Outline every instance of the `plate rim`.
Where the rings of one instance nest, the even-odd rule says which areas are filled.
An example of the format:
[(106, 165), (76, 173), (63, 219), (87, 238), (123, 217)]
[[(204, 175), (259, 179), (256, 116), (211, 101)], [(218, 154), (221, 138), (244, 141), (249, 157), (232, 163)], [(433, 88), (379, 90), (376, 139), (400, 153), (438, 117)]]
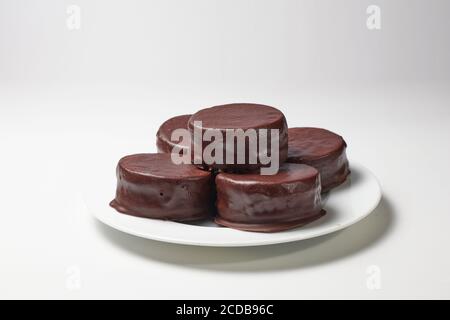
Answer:
[[(131, 229), (126, 226), (119, 224), (109, 220), (102, 215), (97, 213), (89, 207), (89, 201), (86, 201), (86, 196), (84, 199), (89, 212), (100, 222), (113, 229), (133, 236), (155, 241), (179, 245), (197, 246), (204, 247), (246, 247), (257, 246), (274, 245), (283, 243), (287, 243), (311, 239), (334, 233), (347, 228), (361, 221), (371, 214), (378, 206), (382, 198), (382, 191), (380, 182), (373, 172), (363, 165), (356, 161), (351, 161), (351, 167), (359, 167), (366, 171), (373, 179), (376, 183), (377, 189), (377, 197), (371, 207), (363, 214), (359, 215), (354, 219), (344, 223), (337, 224), (313, 234), (306, 235), (305, 237), (301, 237), (301, 233), (285, 237), (264, 239), (255, 239), (243, 241), (218, 243), (219, 242), (199, 242), (194, 240), (174, 238), (170, 238), (153, 234), (142, 233)], [(147, 221), (152, 219), (143, 218), (131, 216), (127, 216), (127, 218), (134, 219), (143, 219)], [(234, 232), (248, 232), (226, 228), (222, 228)], [(158, 223), (163, 222), (177, 223), (178, 222), (156, 220)], [(192, 225), (193, 228), (206, 228), (208, 227)], [(269, 235), (271, 234), (258, 233), (257, 234)], [(289, 232), (289, 230), (283, 232)]]

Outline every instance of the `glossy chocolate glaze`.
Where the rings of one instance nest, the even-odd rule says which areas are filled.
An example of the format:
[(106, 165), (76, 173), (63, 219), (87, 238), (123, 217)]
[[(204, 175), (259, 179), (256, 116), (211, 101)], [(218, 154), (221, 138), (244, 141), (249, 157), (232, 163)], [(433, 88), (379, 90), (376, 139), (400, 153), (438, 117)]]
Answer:
[(140, 154), (127, 156), (121, 159), (117, 167), (117, 183), (116, 198), (111, 202), (111, 206), (120, 212), (127, 214), (141, 217), (180, 221), (196, 220), (210, 216), (213, 206), (213, 181), (211, 173), (203, 171), (192, 165), (173, 165), (169, 154), (163, 154)]
[(190, 141), (172, 141), (171, 138), (172, 133), (177, 129), (188, 129), (188, 122), (191, 116), (192, 115), (181, 115), (169, 119), (162, 124), (159, 129), (157, 133), (157, 137), (156, 141), (158, 152), (163, 153), (171, 153), (174, 147), (177, 145), (181, 148), (186, 149), (188, 153), (190, 149)]
[[(219, 130), (224, 138), (224, 144), (226, 144), (226, 129), (243, 129), (241, 130), (254, 129), (257, 131), (260, 129), (279, 129), (279, 163), (282, 164), (287, 159), (288, 138), (287, 123), (283, 113), (276, 108), (264, 105), (243, 103), (238, 103), (234, 104), (222, 105), (201, 110), (193, 115), (189, 120), (188, 127), (192, 135), (194, 131), (194, 121), (202, 121), (202, 127), (197, 129), (202, 130), (203, 134), (207, 129), (215, 129)], [(247, 143), (245, 151), (246, 155), (244, 164), (237, 164), (237, 152), (235, 152), (234, 164), (225, 164), (226, 155), (225, 148), (223, 154), (223, 164), (216, 164), (208, 165), (204, 163), (201, 166), (205, 168), (219, 169), (232, 172), (245, 172), (255, 170), (263, 166), (261, 163), (249, 164), (249, 149)], [(211, 143), (207, 141), (203, 141), (201, 148), (202, 151)], [(268, 147), (270, 151), (270, 140)], [(193, 141), (192, 148), (195, 142)]]
[(218, 216), (216, 218), (216, 222), (221, 225), (242, 230), (261, 232), (276, 232), (297, 227), (315, 220), (324, 215), (321, 204), (321, 187), (319, 173), (315, 168), (301, 164), (284, 163), (276, 175), (243, 174), (219, 173), (216, 179)]
[(303, 163), (314, 167), (320, 172), (322, 184), (322, 192), (326, 192), (344, 182), (350, 173), (348, 160), (346, 154), (346, 143), (342, 137), (328, 130), (317, 128), (301, 127), (303, 128), (289, 128), (289, 148), (287, 161), (291, 163)]

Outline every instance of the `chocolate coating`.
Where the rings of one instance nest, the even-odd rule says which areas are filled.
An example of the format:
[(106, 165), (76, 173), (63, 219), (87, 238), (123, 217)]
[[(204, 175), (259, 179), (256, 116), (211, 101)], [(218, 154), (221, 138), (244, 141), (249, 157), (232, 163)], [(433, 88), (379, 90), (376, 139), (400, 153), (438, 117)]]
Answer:
[(117, 183), (116, 198), (111, 202), (111, 206), (121, 213), (142, 217), (168, 220), (183, 221), (202, 219), (209, 216), (213, 207), (213, 182), (211, 173), (203, 171), (192, 165), (183, 164), (179, 165), (173, 164), (169, 154), (140, 154), (127, 156), (121, 159), (117, 167)]
[(181, 115), (169, 119), (162, 124), (159, 129), (156, 136), (157, 136), (156, 142), (158, 151), (160, 153), (171, 153), (174, 147), (178, 146), (183, 149), (186, 149), (186, 152), (190, 152), (190, 141), (177, 141), (173, 142), (171, 139), (172, 133), (177, 129), (188, 129), (188, 122), (191, 116), (192, 115)]
[[(270, 150), (271, 146), (271, 142), (270, 129), (279, 129), (279, 149), (277, 150), (279, 155), (279, 163), (282, 164), (287, 159), (288, 138), (287, 123), (285, 117), (282, 112), (273, 107), (258, 104), (240, 103), (230, 104), (217, 106), (201, 110), (193, 115), (189, 118), (188, 127), (193, 137), (195, 128), (203, 133), (209, 129), (216, 129), (221, 133), (224, 140), (223, 157), (221, 163), (207, 164), (203, 162), (202, 167), (217, 169), (233, 172), (250, 171), (255, 170), (263, 166), (259, 160), (254, 164), (250, 163), (249, 146), (248, 139), (245, 148), (245, 161), (241, 164), (238, 163), (237, 158), (236, 143), (233, 163), (227, 163), (226, 158), (226, 144), (229, 143), (226, 139), (226, 131), (230, 129), (243, 129), (241, 130), (255, 129), (257, 133), (257, 140), (256, 142), (259, 146), (259, 130), (264, 129), (269, 129), (268, 149)], [(202, 153), (210, 143), (209, 141), (204, 141), (198, 146)], [(202, 121), (202, 127), (195, 127), (195, 121)], [(191, 148), (195, 151), (195, 140), (193, 139)], [(194, 154), (194, 159), (198, 159), (198, 155)], [(258, 152), (252, 154), (257, 157)]]
[(322, 192), (326, 192), (343, 183), (350, 173), (348, 160), (346, 154), (346, 143), (342, 137), (328, 130), (317, 128), (301, 127), (303, 128), (289, 128), (289, 148), (287, 161), (291, 163), (303, 163), (314, 167), (320, 172), (322, 187)]
[(308, 223), (317, 219), (325, 214), (321, 206), (321, 188), (319, 174), (315, 168), (301, 164), (285, 163), (276, 175), (219, 173), (216, 179), (218, 216), (215, 223), (232, 228), (249, 231), (264, 232), (275, 232), (294, 228)]

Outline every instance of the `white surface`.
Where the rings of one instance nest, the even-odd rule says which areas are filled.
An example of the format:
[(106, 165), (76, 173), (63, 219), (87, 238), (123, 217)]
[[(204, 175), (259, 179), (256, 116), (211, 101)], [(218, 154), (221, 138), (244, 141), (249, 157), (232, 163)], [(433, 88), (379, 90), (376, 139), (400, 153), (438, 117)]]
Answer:
[[(90, 191), (86, 191), (84, 196), (89, 211), (102, 222), (111, 227), (129, 234), (148, 239), (177, 244), (219, 247), (237, 247), (270, 245), (305, 240), (324, 235), (341, 230), (354, 224), (361, 220), (371, 213), (379, 203), (381, 196), (381, 191), (378, 182), (371, 172), (356, 162), (351, 161), (352, 174), (347, 181), (324, 197), (324, 209), (328, 212), (325, 216), (301, 228), (269, 234), (265, 233), (246, 232), (219, 227), (211, 221), (204, 221), (190, 224), (135, 217), (119, 213), (108, 205), (114, 192), (115, 178), (111, 173), (115, 170), (102, 170), (102, 174), (97, 175), (91, 186)], [(109, 168), (105, 162), (102, 167)]]
[[(382, 30), (369, 32), (366, 27), (366, 7), (374, 2), (362, 0), (260, 0), (238, 1), (204, 0), (98, 1), (0, 0), (0, 298), (405, 298), (450, 298), (450, 182), (450, 37), (449, 0), (419, 0), (377, 1), (382, 11)], [(124, 154), (155, 150), (153, 138), (160, 123), (171, 116), (193, 112), (200, 107), (238, 101), (258, 102), (278, 106), (285, 112), (290, 125), (321, 126), (342, 134), (348, 143), (349, 158), (357, 159), (374, 173), (382, 184), (383, 198), (377, 209), (364, 220), (338, 233), (300, 242), (256, 248), (203, 248), (166, 244), (130, 236), (97, 223), (87, 210), (82, 195), (93, 182), (90, 174), (96, 170), (90, 159), (105, 158), (117, 161)], [(67, 5), (75, 3), (82, 7), (82, 25), (79, 31), (68, 31), (65, 24)], [(371, 285), (378, 274), (380, 287)]]
[[(10, 88), (1, 96), (2, 116), (0, 120), (2, 182), (0, 186), (2, 201), (0, 232), (0, 293), (1, 297), (82, 298), (384, 298), (406, 297), (448, 298), (450, 287), (449, 267), (450, 209), (448, 202), (450, 170), (447, 165), (450, 161), (450, 150), (446, 146), (450, 138), (448, 102), (450, 98), (448, 88), (416, 86), (404, 87), (379, 87), (372, 90), (338, 89), (318, 92), (271, 94), (251, 91), (247, 94), (232, 92), (212, 94), (179, 92), (177, 96), (152, 96), (145, 90), (114, 91), (114, 95), (103, 89), (92, 95), (87, 89), (64, 93), (60, 90), (27, 90)], [(90, 174), (97, 169), (90, 164), (90, 160), (106, 157), (117, 161), (123, 154), (155, 150), (153, 138), (158, 124), (168, 116), (182, 112), (184, 107), (237, 99), (266, 102), (281, 105), (291, 124), (308, 124), (326, 127), (342, 134), (347, 139), (349, 157), (358, 159), (373, 171), (382, 185), (383, 198), (377, 209), (364, 220), (338, 233), (297, 243), (255, 248), (202, 248), (165, 244), (126, 235), (96, 222), (84, 204), (83, 193), (92, 183)], [(372, 291), (366, 286), (367, 270), (373, 264), (381, 269), (381, 289)], [(73, 270), (81, 270), (81, 288), (73, 290), (65, 283), (72, 280)], [(169, 111), (156, 114), (150, 106), (158, 106)]]

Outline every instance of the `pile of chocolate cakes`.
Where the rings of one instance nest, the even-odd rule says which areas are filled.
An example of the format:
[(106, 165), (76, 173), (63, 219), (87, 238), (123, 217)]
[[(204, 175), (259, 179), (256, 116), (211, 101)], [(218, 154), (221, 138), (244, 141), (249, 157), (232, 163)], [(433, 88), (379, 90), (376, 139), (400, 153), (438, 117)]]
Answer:
[[(172, 118), (163, 123), (157, 133), (158, 153), (129, 155), (121, 159), (117, 167), (117, 185), (116, 196), (110, 205), (119, 212), (140, 217), (178, 221), (213, 219), (218, 225), (241, 230), (259, 232), (277, 232), (302, 226), (323, 216), (321, 195), (344, 182), (350, 173), (346, 152), (346, 144), (342, 137), (325, 129), (315, 128), (289, 128), (282, 112), (270, 106), (255, 104), (229, 104), (203, 109), (192, 115), (183, 115)], [(255, 132), (259, 134), (245, 136), (244, 149), (237, 149), (236, 136), (226, 135), (231, 132)], [(212, 152), (213, 160), (206, 161), (202, 156), (210, 149), (219, 136), (222, 140), (220, 146)], [(190, 139), (182, 139), (182, 135), (173, 134), (184, 128)], [(189, 159), (181, 164), (174, 160), (183, 157)], [(252, 148), (251, 138), (256, 139)], [(233, 153), (227, 149), (231, 144)], [(275, 172), (268, 171), (275, 166)]]

